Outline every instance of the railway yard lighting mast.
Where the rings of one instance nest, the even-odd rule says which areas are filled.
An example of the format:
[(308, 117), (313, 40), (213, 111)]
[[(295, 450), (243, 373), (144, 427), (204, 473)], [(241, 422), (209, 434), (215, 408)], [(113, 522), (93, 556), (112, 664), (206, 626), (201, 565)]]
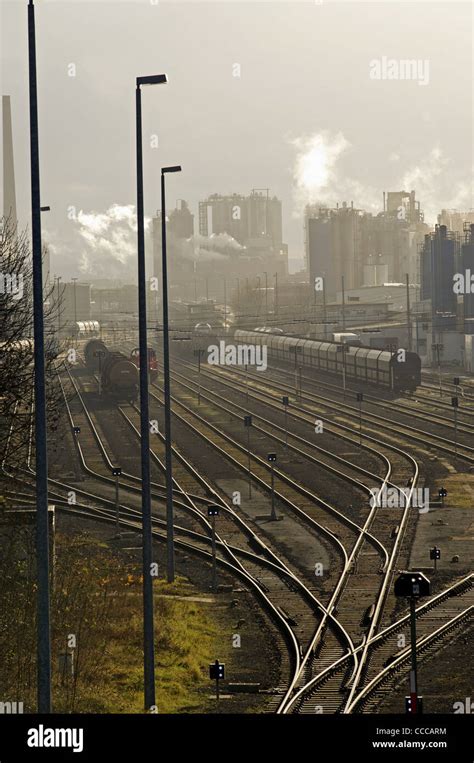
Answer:
[(161, 215), (162, 237), (162, 294), (163, 316), (163, 368), (164, 390), (165, 434), (166, 499), (167, 545), (167, 578), (169, 583), (174, 582), (175, 573), (174, 552), (174, 530), (172, 460), (171, 417), (170, 372), (169, 337), (168, 296), (167, 251), (166, 222), (165, 174), (181, 172), (181, 166), (175, 165), (162, 168), (161, 173)]
[(29, 0), (28, 9), (29, 94), (30, 133), (32, 234), (33, 286), (35, 430), (36, 505), (37, 617), (37, 703), (39, 713), (51, 713), (51, 662), (50, 617), (49, 544), (48, 481), (46, 410), (44, 342), (43, 289), (39, 149), (36, 61), (35, 12), (33, 0)]
[(144, 219), (142, 124), (141, 87), (146, 85), (167, 84), (166, 74), (136, 77), (136, 163), (137, 185), (137, 229), (138, 263), (139, 330), (140, 386), (140, 419), (141, 453), (142, 503), (142, 540), (143, 586), (144, 642), (144, 683), (145, 709), (149, 710), (155, 703), (154, 639), (153, 596), (153, 583), (151, 574), (152, 554), (152, 533), (149, 444), (149, 411), (148, 388), (146, 292)]

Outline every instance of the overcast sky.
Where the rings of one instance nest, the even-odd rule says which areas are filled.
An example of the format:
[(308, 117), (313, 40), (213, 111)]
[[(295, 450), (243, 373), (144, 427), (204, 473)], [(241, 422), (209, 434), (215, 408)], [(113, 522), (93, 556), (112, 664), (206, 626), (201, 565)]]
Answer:
[[(353, 2), (193, 2), (137, 0), (133, 2), (38, 0), (36, 9), (42, 202), (53, 208), (44, 219), (44, 235), (56, 252), (52, 270), (67, 277), (84, 274), (94, 258), (94, 239), (77, 233), (105, 219), (113, 205), (135, 205), (135, 76), (167, 72), (170, 84), (143, 90), (146, 215), (158, 209), (159, 166), (181, 163), (184, 173), (169, 177), (169, 201), (186, 198), (197, 218), (197, 201), (212, 193), (248, 192), (254, 187), (267, 187), (283, 201), (284, 233), (292, 259), (303, 255), (302, 205), (308, 200), (331, 203), (353, 200), (356, 206), (371, 209), (382, 206), (382, 190), (414, 189), (431, 219), (441, 207), (472, 208), (472, 7), (471, 3)], [(19, 218), (25, 223), (30, 219), (26, 0), (1, 0), (2, 93), (11, 95)], [(420, 81), (370, 78), (371, 61), (384, 59), (420, 61)], [(73, 208), (84, 215), (81, 225), (67, 210)], [(122, 230), (114, 244), (123, 240), (124, 252), (129, 245)], [(159, 135), (159, 148), (151, 148), (150, 137)]]

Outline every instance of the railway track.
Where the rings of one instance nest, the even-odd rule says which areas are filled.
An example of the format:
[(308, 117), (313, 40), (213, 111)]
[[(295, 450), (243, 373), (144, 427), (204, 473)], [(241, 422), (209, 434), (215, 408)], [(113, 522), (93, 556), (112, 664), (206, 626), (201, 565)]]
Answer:
[[(278, 569), (282, 568), (282, 572), (285, 579), (285, 587), (290, 579), (290, 588), (295, 587), (304, 593), (305, 600), (310, 602), (312, 609), (309, 619), (307, 612), (302, 614), (301, 610), (295, 609), (294, 601), (290, 604), (291, 617), (288, 613), (288, 588), (282, 588), (280, 580), (278, 590), (274, 580), (270, 582), (267, 570), (264, 576), (260, 568), (254, 576), (260, 585), (267, 590), (272, 590), (272, 597), (278, 597), (277, 609), (283, 613), (284, 618), (293, 623), (292, 631), (296, 632), (300, 640), (304, 643), (306, 629), (314, 630), (315, 615), (314, 610), (325, 613), (324, 607), (316, 598), (312, 592), (283, 565), (279, 562)], [(343, 642), (347, 644), (347, 637), (344, 631), (333, 617), (330, 618), (331, 625), (336, 631)], [(251, 532), (254, 544), (258, 545), (260, 551), (265, 549), (265, 544)], [(225, 542), (221, 540), (226, 550), (230, 546), (226, 537)], [(246, 556), (246, 570), (249, 570), (249, 557)], [(251, 562), (255, 562), (256, 554), (250, 557)], [(138, 431), (131, 421), (130, 423), (138, 436)], [(214, 492), (215, 501), (220, 500)], [(241, 518), (238, 517), (240, 524), (243, 524)], [(126, 415), (121, 407), (122, 415)]]
[[(430, 447), (474, 465), (474, 448), (461, 442), (457, 443), (444, 437), (397, 421), (368, 411), (364, 409), (364, 415), (360, 422), (360, 428), (363, 440), (376, 442), (385, 447), (390, 443), (403, 441), (417, 446), (424, 452)], [(307, 412), (311, 411), (329, 425), (350, 431), (354, 421), (359, 421), (359, 409), (357, 405), (336, 401), (323, 395), (304, 390), (301, 401), (291, 404), (292, 412), (302, 410)], [(256, 373), (249, 376), (254, 394), (258, 389), (258, 394), (264, 398), (273, 397), (267, 389), (294, 397), (294, 386), (282, 381), (269, 380), (268, 369), (265, 378), (266, 384), (259, 380)], [(245, 381), (246, 373), (233, 367), (232, 373)], [(216, 372), (223, 376), (229, 375), (229, 369), (215, 366)], [(383, 443), (379, 437), (374, 437), (374, 433), (380, 434), (383, 432), (386, 439)], [(201, 374), (208, 374), (209, 371), (201, 369)], [(331, 414), (333, 418), (327, 418)], [(321, 414), (323, 408), (325, 413)]]

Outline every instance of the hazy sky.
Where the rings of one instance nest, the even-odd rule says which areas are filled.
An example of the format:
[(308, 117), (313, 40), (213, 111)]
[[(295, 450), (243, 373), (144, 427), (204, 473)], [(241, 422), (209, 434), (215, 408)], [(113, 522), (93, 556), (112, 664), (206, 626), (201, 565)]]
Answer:
[[(143, 89), (146, 215), (152, 215), (159, 205), (159, 167), (180, 162), (184, 173), (169, 177), (169, 202), (187, 198), (197, 219), (197, 201), (211, 193), (248, 192), (254, 187), (268, 187), (283, 201), (284, 235), (294, 259), (303, 255), (302, 206), (306, 200), (329, 202), (352, 201), (361, 208), (380, 209), (383, 190), (415, 189), (430, 218), (442, 207), (472, 208), (472, 7), (471, 3), (397, 2), (222, 2), (137, 1), (68, 2), (61, 0), (38, 0), (36, 6), (42, 202), (53, 208), (44, 219), (44, 235), (54, 246), (53, 270), (66, 276), (83, 275), (97, 257), (105, 256), (109, 231), (114, 243), (109, 275), (118, 275), (133, 265), (133, 209), (116, 215), (116, 230), (107, 209), (135, 205), (135, 76), (167, 72), (169, 85)], [(30, 219), (26, 0), (1, 0), (2, 93), (11, 94), (19, 217), (25, 222)], [(420, 81), (370, 78), (370, 64), (384, 59), (420, 61)], [(67, 211), (72, 207), (83, 216), (75, 221)], [(159, 148), (149, 145), (153, 134), (159, 135)], [(124, 265), (113, 265), (116, 248)]]

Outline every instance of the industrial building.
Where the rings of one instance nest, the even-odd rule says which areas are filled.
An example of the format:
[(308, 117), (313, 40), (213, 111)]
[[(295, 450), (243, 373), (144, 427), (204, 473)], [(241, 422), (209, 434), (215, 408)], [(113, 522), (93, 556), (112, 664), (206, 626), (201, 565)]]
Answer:
[[(52, 305), (53, 313), (57, 318), (58, 326), (65, 330), (77, 321), (87, 321), (91, 319), (91, 284), (82, 282), (75, 280), (72, 282), (62, 282), (61, 278), (56, 277), (51, 284), (51, 293), (50, 298)], [(59, 303), (59, 311), (57, 307)]]
[(464, 234), (461, 246), (460, 265), (460, 272), (464, 279), (465, 288), (463, 298), (463, 315), (464, 321), (474, 318), (474, 222), (465, 222), (463, 230)]
[(457, 299), (453, 289), (453, 278), (457, 268), (459, 253), (459, 237), (454, 232), (450, 231), (443, 225), (437, 225), (434, 232), (425, 235), (423, 248), (421, 252), (420, 263), (421, 289), (421, 300), (430, 300), (433, 317), (441, 313), (456, 314), (457, 306)]
[(420, 204), (415, 197), (415, 190), (383, 193), (383, 211), (376, 215), (354, 208), (353, 203), (349, 205), (345, 202), (334, 209), (308, 205), (305, 211), (306, 254), (307, 268), (311, 285), (319, 277), (324, 279), (327, 297), (335, 299), (337, 290), (341, 290), (343, 276), (345, 290), (388, 283), (405, 282), (407, 273), (411, 283), (418, 283), (418, 251), (429, 228), (424, 222)]
[(216, 235), (225, 233), (231, 236), (244, 247), (251, 248), (254, 241), (265, 241), (267, 247), (276, 251), (282, 249), (282, 208), (281, 201), (274, 196), (270, 197), (268, 188), (264, 189), (253, 189), (248, 196), (237, 194), (225, 196), (217, 194), (213, 194), (199, 204), (199, 232), (201, 236), (209, 236), (210, 232)]
[[(185, 201), (180, 201), (177, 207), (167, 215), (167, 235), (170, 297), (196, 302), (212, 300), (223, 305), (234, 289), (235, 283), (246, 278), (271, 280), (276, 272), (281, 277), (287, 276), (288, 264), (287, 246), (282, 241), (282, 211), (280, 199), (270, 196), (269, 189), (254, 189), (247, 197), (236, 193), (226, 197), (215, 193), (199, 204), (199, 236), (194, 233), (194, 217)], [(159, 210), (153, 220), (152, 230), (153, 240), (153, 274), (161, 283), (161, 214)], [(154, 296), (158, 316), (159, 311), (160, 293), (155, 291)]]

